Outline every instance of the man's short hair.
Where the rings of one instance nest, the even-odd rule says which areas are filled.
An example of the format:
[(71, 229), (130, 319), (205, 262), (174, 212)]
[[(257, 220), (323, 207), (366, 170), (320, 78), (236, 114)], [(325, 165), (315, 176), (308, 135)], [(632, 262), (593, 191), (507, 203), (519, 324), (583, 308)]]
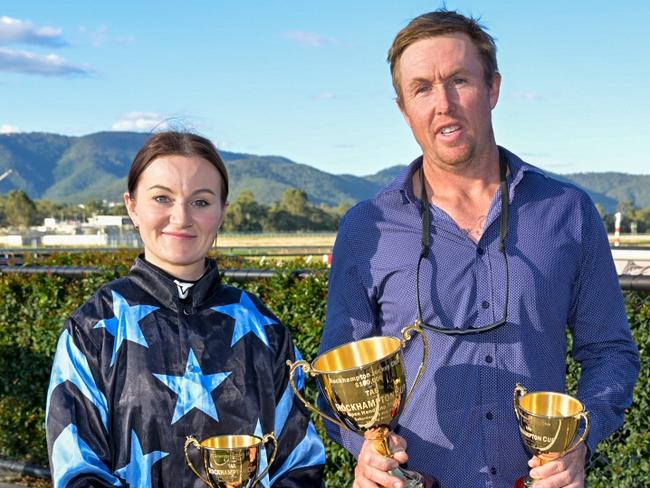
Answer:
[(416, 17), (404, 28), (397, 34), (389, 51), (387, 59), (390, 65), (392, 80), (397, 96), (398, 103), (402, 103), (402, 97), (399, 74), (399, 61), (404, 51), (412, 44), (420, 40), (451, 33), (462, 33), (467, 35), (475, 46), (481, 58), (486, 82), (490, 85), (498, 71), (495, 40), (486, 31), (484, 26), (480, 24), (478, 18), (467, 17), (457, 12), (444, 9), (440, 9)]

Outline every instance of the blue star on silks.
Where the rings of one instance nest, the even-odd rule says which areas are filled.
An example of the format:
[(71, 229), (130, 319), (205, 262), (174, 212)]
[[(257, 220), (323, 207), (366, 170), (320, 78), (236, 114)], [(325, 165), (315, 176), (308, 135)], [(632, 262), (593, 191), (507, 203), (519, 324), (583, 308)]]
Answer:
[(197, 408), (215, 420), (219, 421), (215, 403), (211, 394), (232, 372), (224, 372), (206, 375), (202, 371), (194, 352), (190, 349), (185, 373), (181, 376), (163, 375), (154, 373), (154, 376), (178, 395), (177, 402), (171, 424), (173, 424), (194, 408)]
[[(258, 468), (258, 473), (262, 472), (266, 468), (268, 464), (267, 453), (265, 448), (260, 448), (260, 460)], [(254, 435), (262, 439), (264, 435), (261, 425), (260, 420), (258, 419), (254, 433)], [(269, 478), (268, 473), (259, 481), (263, 488), (269, 488)]]
[(64, 330), (59, 339), (51, 372), (51, 377), (46, 399), (46, 420), (49, 416), (51, 397), (57, 386), (68, 381), (76, 386), (79, 390), (90, 402), (94, 404), (102, 420), (104, 426), (108, 431), (108, 409), (106, 397), (97, 385), (93, 376), (87, 359), (83, 353), (75, 344), (73, 339), (68, 330)]
[(158, 451), (154, 451), (148, 454), (143, 454), (142, 447), (138, 438), (134, 430), (132, 430), (131, 437), (131, 446), (130, 463), (124, 467), (114, 471), (118, 476), (128, 482), (129, 486), (134, 487), (152, 487), (151, 470), (152, 465), (168, 455), (168, 452)]
[(261, 313), (246, 292), (242, 292), (239, 303), (212, 307), (212, 310), (228, 315), (234, 318), (235, 322), (231, 344), (231, 348), (248, 333), (254, 333), (268, 348), (269, 342), (265, 329), (266, 325), (276, 324), (277, 322)]
[(154, 306), (146, 305), (136, 305), (130, 306), (125, 298), (112, 289), (113, 307), (114, 317), (101, 320), (95, 325), (95, 328), (105, 328), (110, 334), (114, 336), (114, 341), (110, 367), (114, 364), (116, 357), (118, 351), (124, 341), (130, 341), (141, 345), (146, 348), (149, 348), (147, 342), (139, 325), (139, 321), (146, 316), (159, 308)]
[(53, 442), (51, 455), (52, 467), (52, 477), (55, 487), (61, 487), (68, 486), (68, 483), (79, 475), (90, 475), (104, 480), (103, 485), (122, 486), (121, 481), (110, 472), (108, 468), (101, 459), (89, 446), (79, 434), (76, 424), (68, 424)]

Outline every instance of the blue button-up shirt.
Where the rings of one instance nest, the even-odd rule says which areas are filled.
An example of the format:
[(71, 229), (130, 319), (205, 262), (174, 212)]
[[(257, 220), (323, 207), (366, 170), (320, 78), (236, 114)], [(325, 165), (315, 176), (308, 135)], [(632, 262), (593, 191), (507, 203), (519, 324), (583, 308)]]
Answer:
[[(530, 454), (522, 442), (513, 408), (513, 390), (518, 382), (531, 391), (565, 391), (567, 327), (574, 333), (572, 356), (583, 366), (577, 395), (591, 415), (591, 429), (587, 443), (591, 451), (623, 423), (624, 409), (631, 405), (633, 387), (639, 372), (638, 352), (630, 333), (622, 296), (603, 223), (588, 195), (573, 185), (553, 179), (508, 151), (510, 219), (508, 240), (509, 290), (508, 320), (505, 325), (488, 333), (458, 337), (427, 331), (431, 346), (426, 372), (394, 430), (408, 440), (408, 468), (437, 477), (443, 487), (512, 487), (516, 479), (527, 473)], [(329, 302), (321, 352), (350, 341), (376, 335), (399, 336), (400, 330), (417, 319), (415, 288), (416, 266), (421, 246), (421, 201), (414, 194), (411, 177), (423, 162), (418, 157), (402, 175), (372, 198), (353, 207), (343, 219), (335, 245), (329, 287)], [(500, 190), (496, 192), (480, 242), (474, 243), (446, 212), (432, 205), (431, 251), (421, 265), (420, 286), (424, 322), (447, 328), (480, 327), (502, 319), (506, 300), (506, 262), (499, 248)], [(422, 358), (422, 344), (415, 338), (408, 342), (404, 355), (410, 388)], [(329, 435), (357, 455), (362, 437), (328, 424)]]

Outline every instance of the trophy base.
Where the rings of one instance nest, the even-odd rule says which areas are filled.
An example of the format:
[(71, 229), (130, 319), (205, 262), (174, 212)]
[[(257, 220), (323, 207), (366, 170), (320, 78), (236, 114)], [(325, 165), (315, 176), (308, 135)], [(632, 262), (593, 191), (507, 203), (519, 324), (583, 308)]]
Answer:
[(526, 476), (518, 479), (515, 484), (514, 488), (528, 488), (533, 486), (534, 480), (528, 476)]
[(389, 472), (393, 476), (398, 478), (404, 482), (404, 488), (425, 488), (424, 478), (418, 473), (398, 468)]

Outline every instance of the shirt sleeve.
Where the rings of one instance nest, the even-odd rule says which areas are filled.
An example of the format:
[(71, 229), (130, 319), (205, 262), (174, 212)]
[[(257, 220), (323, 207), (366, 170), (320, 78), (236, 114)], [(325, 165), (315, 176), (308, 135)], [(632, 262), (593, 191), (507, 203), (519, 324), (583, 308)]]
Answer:
[(616, 272), (605, 228), (593, 204), (589, 201), (583, 231), (583, 253), (579, 275), (575, 284), (569, 325), (573, 331), (573, 356), (581, 366), (582, 372), (578, 385), (578, 397), (584, 404), (590, 415), (591, 426), (587, 444), (591, 452), (595, 452), (598, 443), (623, 425), (625, 409), (631, 406), (634, 386), (638, 376), (640, 367), (638, 350), (633, 340), (627, 319), (624, 299)]
[[(309, 413), (296, 396), (289, 382), (289, 368), (287, 364), (287, 360), (295, 361), (302, 358), (287, 332), (281, 349), (277, 355), (274, 375), (276, 395), (275, 427), (274, 431), (278, 442), (278, 449), (276, 457), (269, 472), (270, 486), (284, 488), (319, 487), (323, 486), (323, 478), (326, 459), (324, 445), (309, 417)], [(304, 377), (302, 370), (298, 367), (294, 381), (304, 395)]]
[(102, 390), (96, 374), (96, 360), (99, 356), (90, 341), (84, 339), (79, 327), (73, 320), (69, 318), (59, 339), (54, 359), (47, 396), (46, 415), (46, 432), (53, 487), (99, 487), (122, 486), (121, 482), (109, 468), (111, 456), (108, 428), (109, 417), (106, 397)]
[[(378, 325), (378, 315), (373, 286), (364, 284), (359, 274), (357, 259), (348, 234), (351, 223), (345, 218), (341, 223), (333, 251), (331, 272), (329, 276), (327, 314), (320, 349), (320, 354), (342, 344), (379, 334)], [(357, 457), (364, 440), (359, 434), (351, 432), (325, 420), (326, 431), (330, 437)], [(323, 397), (319, 393), (318, 406), (328, 414), (333, 415), (332, 410)]]

